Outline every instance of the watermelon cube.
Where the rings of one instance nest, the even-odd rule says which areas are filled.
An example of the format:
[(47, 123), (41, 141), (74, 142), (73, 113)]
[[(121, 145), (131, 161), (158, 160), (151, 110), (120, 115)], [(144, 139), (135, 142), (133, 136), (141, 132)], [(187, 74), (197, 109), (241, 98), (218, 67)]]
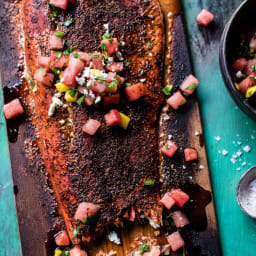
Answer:
[(169, 157), (173, 157), (173, 156), (178, 149), (177, 145), (173, 144), (175, 143), (170, 140), (168, 140), (164, 146), (163, 146), (161, 150), (165, 155)]
[(179, 107), (187, 102), (185, 98), (181, 93), (182, 92), (178, 91), (176, 92), (175, 92), (172, 96), (167, 99), (167, 104), (169, 104), (173, 109), (177, 110)]
[(173, 220), (176, 227), (179, 228), (183, 227), (189, 224), (189, 221), (185, 214), (184, 214), (180, 211), (174, 211), (171, 216), (171, 217)]
[(56, 234), (55, 238), (55, 242), (57, 246), (68, 246), (70, 245), (70, 241), (68, 235), (66, 231), (62, 231), (60, 232), (57, 234)]
[(196, 159), (198, 159), (198, 155), (196, 150), (191, 148), (186, 148), (184, 151), (185, 157), (185, 159), (188, 163), (188, 161), (192, 161)]
[(248, 89), (254, 85), (256, 85), (256, 81), (253, 79), (256, 77), (256, 73), (253, 72), (253, 73), (240, 82), (238, 86), (239, 86), (240, 90), (241, 93), (245, 94)]
[(93, 119), (89, 119), (82, 128), (83, 132), (84, 132), (90, 135), (94, 135), (100, 127), (101, 125), (102, 124), (98, 121)]
[(108, 125), (110, 126), (114, 126), (120, 124), (122, 120), (120, 113), (115, 109), (111, 109), (113, 110), (110, 110), (110, 112), (104, 115), (104, 118), (107, 124)]
[(172, 249), (172, 251), (176, 251), (181, 248), (184, 247), (184, 243), (185, 244), (183, 239), (178, 231), (173, 233), (167, 237), (167, 240), (170, 245)]
[(142, 83), (141, 82), (136, 84), (135, 84), (125, 88), (125, 92), (128, 100), (130, 101), (134, 101), (137, 100), (142, 97), (146, 94), (146, 86)]
[(58, 56), (59, 52), (57, 52), (51, 51), (50, 58), (50, 66), (54, 68), (60, 68), (67, 67), (69, 62), (69, 56), (67, 56), (63, 54), (62, 53), (60, 57)]
[(62, 9), (65, 10), (67, 9), (68, 4), (68, 0), (50, 0), (49, 3), (49, 4)]
[(254, 58), (255, 59), (251, 59), (247, 61), (247, 64), (244, 69), (245, 74), (248, 76), (253, 72), (254, 66), (256, 63), (256, 59)]
[(103, 64), (102, 61), (102, 54), (98, 52), (94, 52), (92, 55), (92, 57), (93, 69), (104, 70)]
[(40, 56), (38, 56), (36, 62), (36, 68), (38, 68), (42, 67), (46, 69), (46, 71), (49, 71), (50, 59), (50, 57)]
[(160, 201), (160, 203), (166, 207), (167, 209), (171, 209), (174, 205), (175, 204), (175, 200), (171, 197), (169, 192), (167, 192)]
[(3, 112), (5, 116), (6, 119), (11, 119), (24, 113), (24, 111), (23, 107), (20, 102), (19, 99), (15, 99), (13, 100), (7, 104), (6, 103), (3, 107)]
[(123, 69), (123, 63), (121, 62), (114, 62), (109, 65), (107, 65), (107, 70), (111, 72), (121, 72)]
[(69, 251), (69, 256), (88, 256), (86, 252), (86, 251), (83, 250), (78, 246), (77, 245)]
[(236, 59), (233, 63), (232, 68), (235, 72), (242, 71), (246, 68), (247, 64), (247, 60), (244, 58), (238, 58), (240, 59)]
[(256, 34), (254, 34), (249, 43), (249, 47), (255, 50), (256, 50), (256, 41), (255, 36)]
[(49, 48), (52, 50), (62, 50), (63, 48), (63, 41), (62, 37), (57, 37), (56, 34), (55, 36), (56, 32), (52, 32), (49, 38)]
[(191, 74), (191, 75), (188, 76), (183, 82), (180, 87), (181, 90), (185, 93), (189, 95), (191, 95), (198, 86), (199, 84), (199, 80)]
[(202, 9), (202, 10), (197, 17), (197, 20), (198, 24), (202, 25), (203, 26), (207, 26), (213, 21), (214, 17), (214, 15), (212, 13), (205, 9)]
[(170, 192), (170, 196), (174, 199), (175, 203), (175, 205), (180, 206), (178, 207), (183, 207), (186, 202), (190, 199), (189, 195), (184, 192), (180, 189), (175, 189)]
[(38, 68), (40, 69), (37, 69), (34, 76), (35, 80), (36, 80), (41, 83), (45, 85), (46, 86), (51, 87), (53, 83), (54, 79), (54, 74), (50, 73), (47, 73), (46, 69), (42, 68)]
[(96, 215), (100, 208), (100, 206), (96, 204), (85, 202), (83, 202), (79, 204), (74, 216), (74, 219), (77, 220), (83, 221), (89, 217), (92, 216)]
[(117, 53), (119, 50), (118, 42), (117, 38), (113, 38), (109, 39), (103, 39), (101, 43), (101, 48), (102, 50), (107, 52), (107, 55), (111, 55)]
[(119, 104), (120, 100), (120, 95), (119, 93), (115, 93), (115, 94), (108, 95), (104, 97), (104, 105), (107, 106), (113, 104)]

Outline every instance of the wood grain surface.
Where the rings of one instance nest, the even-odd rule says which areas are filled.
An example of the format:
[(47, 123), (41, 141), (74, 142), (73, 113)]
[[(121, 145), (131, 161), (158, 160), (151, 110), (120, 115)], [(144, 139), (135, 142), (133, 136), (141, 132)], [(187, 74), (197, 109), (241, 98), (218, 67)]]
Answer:
[[(218, 37), (220, 34), (224, 23), (227, 18), (227, 14), (231, 12), (239, 1), (230, 1), (224, 4), (214, 1), (209, 4), (207, 0), (204, 3), (190, 0), (183, 4), (186, 8), (188, 27), (190, 34), (190, 41), (196, 69), (195, 70), (201, 81), (209, 82), (206, 77), (211, 78), (214, 71), (218, 70), (217, 61), (217, 55)], [(233, 102), (229, 99), (227, 99), (223, 93), (224, 90), (218, 90), (222, 92), (217, 95), (221, 100), (220, 104), (216, 107), (219, 111), (220, 117), (221, 119), (221, 110), (220, 105), (224, 109), (228, 106), (231, 108), (226, 110), (233, 114), (231, 116), (225, 115), (225, 119), (221, 120), (216, 124), (216, 114), (211, 112), (210, 116), (208, 110), (214, 108), (209, 106), (207, 111), (205, 105), (212, 103), (213, 102), (206, 102), (205, 98), (215, 100), (216, 96), (215, 84), (222, 83), (219, 73), (214, 76), (214, 81), (211, 82), (212, 96), (210, 97), (206, 88), (199, 89), (199, 94), (200, 102), (202, 102), (203, 121), (206, 134), (206, 139), (209, 143), (207, 148), (212, 160), (210, 161), (213, 172), (220, 175), (221, 171), (230, 169), (230, 164), (226, 164), (221, 157), (218, 157), (219, 162), (216, 166), (216, 158), (215, 154), (217, 148), (212, 141), (213, 135), (217, 135), (217, 133), (223, 136), (225, 142), (220, 142), (224, 144), (224, 145), (230, 143), (232, 139), (223, 132), (229, 130), (228, 127), (224, 125), (226, 123), (226, 119), (233, 120), (230, 125), (236, 132), (240, 130), (240, 135), (249, 138), (245, 128), (237, 125), (238, 121), (246, 123), (247, 121), (251, 132), (253, 132), (254, 123), (249, 120), (235, 108)], [(199, 12), (201, 7), (208, 7), (211, 9), (215, 10), (223, 8), (223, 14), (218, 16), (214, 27), (208, 31), (199, 29), (199, 32), (194, 20), (197, 12)], [(229, 205), (237, 212), (234, 217), (228, 220), (229, 230), (238, 231), (237, 227), (234, 223), (239, 223), (239, 220), (243, 220), (250, 224), (250, 232), (245, 236), (249, 239), (254, 239), (249, 234), (253, 233), (252, 228), (256, 224), (241, 214), (238, 210), (233, 195), (231, 203), (225, 193), (225, 197)], [(214, 186), (219, 189), (214, 193), (217, 193), (217, 205), (219, 205), (221, 210), (220, 216), (223, 224), (227, 223), (225, 216), (227, 207), (223, 206), (222, 189), (227, 184), (223, 182), (219, 183), (219, 177), (213, 174)], [(225, 255), (238, 255), (244, 245), (240, 238), (237, 243), (232, 243), (232, 239), (228, 240), (228, 231), (223, 232), (225, 240), (222, 242), (226, 244)], [(16, 81), (7, 76), (7, 78), (3, 78), (3, 84), (11, 84)], [(207, 188), (209, 184), (207, 177), (198, 182), (203, 182), (201, 187)], [(254, 255), (252, 251), (253, 247), (247, 246), (246, 248), (247, 255)], [(228, 244), (235, 246), (236, 250), (233, 254), (228, 249)], [(193, 139), (190, 143), (196, 147), (199, 145), (198, 140)], [(229, 189), (229, 195), (233, 193), (236, 182), (232, 182), (231, 186), (233, 190)], [(192, 130), (196, 127), (193, 125), (189, 125), (192, 136), (193, 134)], [(8, 53), (1, 52), (1, 58)], [(232, 173), (229, 173), (228, 178), (232, 179)], [(240, 174), (236, 174), (236, 180), (239, 178)], [(205, 65), (207, 61), (213, 65)], [(16, 161), (16, 164), (22, 165), (22, 163)], [(236, 136), (235, 131), (230, 134)], [(245, 231), (245, 228), (241, 225), (241, 229)], [(239, 234), (234, 236), (239, 239)], [(198, 179), (198, 173), (194, 176)], [(31, 227), (31, 230), (38, 227)], [(215, 40), (211, 40), (212, 35)], [(197, 131), (201, 131), (199, 126)], [(222, 166), (223, 161), (225, 163), (223, 167)], [(208, 73), (208, 77), (204, 75)], [(224, 228), (221, 224), (221, 228), (224, 229)], [(13, 148), (15, 148), (15, 142)], [(231, 226), (236, 226), (235, 228)]]

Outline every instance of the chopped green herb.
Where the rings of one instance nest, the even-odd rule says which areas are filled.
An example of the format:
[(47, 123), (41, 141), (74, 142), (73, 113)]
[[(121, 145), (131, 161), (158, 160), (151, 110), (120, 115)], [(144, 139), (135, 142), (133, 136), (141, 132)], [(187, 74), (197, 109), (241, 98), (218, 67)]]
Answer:
[(35, 85), (34, 81), (31, 79), (30, 78), (29, 82), (32, 87), (36, 86)]
[(166, 144), (165, 147), (167, 149), (169, 149), (169, 144)]
[(186, 256), (187, 254), (187, 249), (186, 251), (185, 247), (183, 247), (183, 251), (182, 256)]
[(169, 219), (173, 214), (174, 213), (170, 213), (167, 217), (166, 215), (166, 219)]
[(256, 35), (252, 38), (255, 40), (256, 40)]
[(129, 60), (125, 60), (124, 62), (124, 66), (127, 67), (130, 65), (130, 61)]
[(83, 194), (82, 195), (81, 193), (81, 197), (84, 198), (87, 196)]
[(54, 51), (54, 55), (58, 58), (60, 58), (62, 56), (62, 52)]
[(101, 43), (101, 49), (103, 52), (107, 51), (107, 45), (105, 43)]
[(61, 253), (59, 256), (69, 256), (69, 254), (70, 248), (65, 248)]
[(73, 234), (75, 238), (76, 237), (81, 234), (83, 233), (83, 229), (82, 228), (78, 226), (77, 228), (73, 230)]
[(148, 48), (153, 46), (155, 44), (151, 42), (150, 42), (147, 44)]
[(253, 66), (252, 71), (255, 72), (256, 70), (256, 62)]
[(131, 83), (125, 83), (126, 88), (127, 87), (131, 86)]
[(66, 40), (64, 38), (63, 41), (63, 47), (65, 44)]
[(42, 66), (40, 65), (39, 69), (45, 71), (47, 70)]
[(110, 39), (111, 37), (112, 36), (108, 33), (106, 33), (103, 35), (103, 39)]
[(52, 5), (50, 5), (51, 9), (50, 19), (52, 20), (58, 15), (59, 9), (56, 7)]
[(74, 98), (78, 90), (76, 89), (72, 89), (69, 91), (69, 95), (73, 98)]
[(107, 78), (101, 77), (96, 77), (98, 78), (94, 78), (100, 83), (104, 83), (102, 82), (107, 81)]
[(64, 37), (65, 33), (62, 31), (58, 31), (60, 32), (56, 32), (55, 35), (56, 37), (60, 37), (60, 38)]
[(155, 184), (155, 180), (149, 179), (150, 180), (145, 180), (144, 183), (144, 185), (149, 186), (151, 186)]
[(74, 58), (79, 59), (81, 59), (81, 54), (80, 56), (77, 52), (73, 52), (73, 54)]
[(146, 252), (150, 251), (150, 246), (145, 243), (143, 243), (139, 245), (140, 251), (141, 256), (144, 252)]
[(98, 55), (93, 55), (92, 58), (98, 58), (100, 56)]
[(191, 90), (196, 88), (196, 84), (194, 83), (192, 84), (185, 89)]
[(117, 86), (117, 82), (115, 81), (111, 81), (113, 82), (109, 83), (107, 87), (110, 88), (116, 87)]
[(73, 23), (73, 19), (72, 18), (68, 20), (64, 23), (65, 26), (68, 27)]
[(256, 77), (250, 77), (250, 80), (256, 81)]
[(61, 69), (56, 68), (52, 68), (52, 71), (57, 75), (59, 75), (61, 71), (59, 70)]
[(71, 46), (62, 53), (67, 56), (68, 56), (72, 53), (73, 49), (73, 46)]
[(110, 41), (109, 42), (112, 44), (113, 40), (112, 38), (108, 40)]
[(184, 104), (185, 102), (185, 100), (181, 100), (180, 103), (180, 104)]
[[(87, 95), (83, 95), (77, 100), (77, 104), (80, 105), (83, 103), (86, 96)], [(83, 194), (82, 197), (84, 196)]]
[(162, 89), (162, 92), (166, 95), (171, 95), (171, 92), (173, 88), (173, 85), (167, 85), (166, 87)]

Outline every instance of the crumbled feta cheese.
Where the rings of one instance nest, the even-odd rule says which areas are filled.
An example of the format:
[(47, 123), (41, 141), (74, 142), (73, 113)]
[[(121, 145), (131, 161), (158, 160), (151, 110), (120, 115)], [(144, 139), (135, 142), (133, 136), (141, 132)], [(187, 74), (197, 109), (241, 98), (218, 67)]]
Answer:
[(174, 137), (172, 135), (168, 135), (168, 140), (170, 140)]
[(140, 79), (140, 83), (141, 81), (142, 83), (146, 81), (146, 80), (147, 79), (144, 78)]
[(223, 148), (222, 153), (225, 157), (228, 153), (228, 151), (224, 149)]
[(238, 78), (242, 78), (243, 76), (242, 72), (240, 71), (239, 70), (236, 74), (237, 79)]
[(146, 217), (148, 220), (150, 225), (155, 229), (161, 228), (160, 227), (160, 225), (154, 222), (150, 217)]
[(36, 91), (37, 93), (38, 88), (38, 87), (39, 86), (35, 85), (32, 91), (35, 93)]
[(76, 77), (76, 79), (77, 83), (81, 86), (85, 84), (85, 79), (82, 75), (82, 77)]
[(58, 98), (59, 98), (63, 95), (59, 92), (57, 93), (55, 93), (54, 96)]
[(119, 50), (116, 55), (119, 60), (121, 61), (125, 60), (124, 59), (121, 52)]
[(93, 99), (95, 99), (95, 95), (90, 89), (89, 91), (89, 96)]
[(124, 41), (122, 41), (120, 42), (121, 46), (125, 46), (126, 44), (126, 42)]
[(165, 115), (164, 113), (163, 118), (164, 121), (169, 120), (169, 117), (166, 113)]
[(169, 17), (167, 18), (171, 18), (173, 15), (173, 13), (172, 12), (168, 12), (167, 16)]
[(243, 147), (243, 150), (248, 153), (249, 151), (250, 153), (251, 149), (249, 145), (247, 145)]
[(110, 241), (119, 245), (121, 244), (120, 238), (119, 238), (117, 233), (114, 231), (113, 231), (109, 233), (108, 238)]
[(197, 130), (195, 133), (196, 136), (199, 136), (200, 134)]
[(200, 165), (199, 168), (200, 169), (204, 169), (204, 165)]
[(58, 98), (54, 96), (52, 98), (52, 103), (56, 105), (57, 106), (63, 106), (63, 102)]
[(109, 33), (109, 24), (105, 24), (103, 25), (106, 31), (106, 33)]
[(56, 105), (53, 103), (51, 103), (51, 104), (48, 111), (48, 115), (49, 117), (53, 116), (54, 112), (55, 114)]
[(66, 124), (65, 123), (65, 120), (61, 120), (58, 122), (62, 125)]
[(186, 169), (186, 166), (184, 165), (181, 167), (184, 169)]
[(114, 58), (112, 57), (108, 57), (108, 62), (112, 63), (114, 60)]
[(99, 103), (101, 100), (101, 96), (97, 96), (95, 100), (95, 104)]

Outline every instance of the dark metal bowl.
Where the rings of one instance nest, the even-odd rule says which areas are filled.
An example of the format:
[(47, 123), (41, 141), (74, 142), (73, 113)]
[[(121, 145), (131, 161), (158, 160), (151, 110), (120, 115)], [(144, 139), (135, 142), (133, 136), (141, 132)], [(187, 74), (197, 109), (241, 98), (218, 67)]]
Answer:
[(248, 189), (251, 182), (256, 179), (256, 166), (250, 168), (241, 178), (238, 184), (236, 193), (237, 201), (239, 205), (243, 212), (244, 212), (248, 215), (253, 218), (256, 218), (255, 210), (252, 209), (252, 205), (251, 207), (247, 202), (248, 196)]
[(219, 56), (221, 72), (227, 88), (230, 94), (239, 107), (247, 114), (256, 121), (256, 108), (251, 105), (239, 92), (236, 88), (231, 74), (231, 68), (234, 54), (236, 50), (235, 46), (237, 41), (240, 40), (239, 36), (241, 32), (245, 31), (253, 26), (256, 28), (255, 12), (256, 8), (256, 0), (246, 0), (239, 6), (232, 16), (229, 21), (226, 25), (221, 38)]

